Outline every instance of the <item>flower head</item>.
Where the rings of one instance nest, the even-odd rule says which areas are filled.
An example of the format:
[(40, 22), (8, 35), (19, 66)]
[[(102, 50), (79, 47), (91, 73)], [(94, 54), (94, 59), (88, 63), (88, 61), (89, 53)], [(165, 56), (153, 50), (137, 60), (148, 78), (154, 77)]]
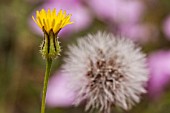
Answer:
[(37, 11), (36, 14), (36, 20), (33, 15), (32, 17), (34, 21), (44, 32), (45, 29), (45, 32), (49, 33), (51, 29), (52, 31), (53, 29), (54, 34), (58, 33), (62, 28), (69, 24), (70, 24), (74, 23), (70, 21), (71, 14), (67, 15), (65, 10), (64, 13), (61, 9), (58, 13), (57, 15), (56, 13), (56, 9), (52, 9), (54, 10), (52, 12), (49, 8), (48, 11), (45, 11), (43, 8), (41, 11)]
[[(56, 9), (58, 12), (60, 9), (64, 9), (69, 14), (74, 14), (71, 16), (71, 20), (75, 21), (73, 25), (69, 25), (63, 29), (58, 33), (59, 38), (60, 36), (64, 38), (70, 37), (70, 35), (81, 31), (87, 29), (92, 23), (94, 17), (89, 10), (85, 5), (81, 3), (83, 1), (79, 0), (48, 0), (39, 7), (37, 8), (40, 9), (44, 8), (45, 10), (57, 8)], [(31, 29), (34, 33), (38, 35), (42, 35), (42, 31), (39, 28), (33, 21), (29, 19), (29, 24)]]
[(95, 35), (88, 35), (88, 36), (78, 40), (77, 45), (69, 46), (69, 50), (65, 59), (65, 63), (63, 66), (64, 73), (68, 73), (68, 77), (70, 81), (68, 83), (71, 89), (76, 92), (75, 106), (79, 104), (84, 100), (86, 100), (86, 110), (89, 110), (91, 108), (99, 108), (100, 112), (109, 113), (112, 106), (117, 106), (122, 108), (126, 110), (130, 109), (134, 104), (140, 102), (140, 94), (146, 92), (144, 86), (148, 79), (148, 71), (146, 67), (146, 63), (145, 54), (141, 52), (140, 48), (135, 45), (130, 39), (119, 38), (109, 34), (99, 32)]
[(60, 47), (57, 37), (59, 31), (64, 27), (69, 24), (70, 24), (74, 23), (70, 21), (70, 19), (71, 15), (67, 15), (65, 10), (64, 13), (61, 9), (57, 15), (56, 13), (56, 9), (55, 9), (52, 11), (51, 12), (49, 8), (47, 12), (43, 9), (39, 12), (38, 10), (36, 13), (36, 19), (32, 16), (33, 19), (38, 26), (43, 30), (44, 34), (44, 38), (43, 42), (41, 46), (41, 50), (40, 50), (44, 58), (54, 58), (58, 55), (59, 55), (61, 50)]

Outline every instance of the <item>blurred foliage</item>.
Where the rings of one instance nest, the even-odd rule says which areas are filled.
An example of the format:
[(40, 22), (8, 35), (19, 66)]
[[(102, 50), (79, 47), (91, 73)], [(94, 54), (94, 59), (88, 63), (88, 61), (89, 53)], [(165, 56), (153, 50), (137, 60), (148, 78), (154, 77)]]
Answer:
[[(39, 47), (42, 38), (32, 33), (30, 29), (28, 24), (28, 20), (34, 8), (42, 4), (44, 2), (40, 0), (37, 1), (35, 0), (0, 0), (0, 6), (1, 10), (0, 11), (0, 113), (40, 113), (40, 99), (41, 91), (43, 84), (43, 78), (45, 66), (45, 62), (44, 61), (39, 53)], [(154, 101), (150, 99), (145, 95), (141, 103), (136, 106), (130, 111), (124, 111), (114, 108), (112, 113), (170, 113), (170, 91), (167, 87), (166, 93), (158, 99)], [(158, 4), (150, 3), (149, 0), (145, 0), (146, 7), (148, 8), (145, 15), (144, 21), (151, 23), (155, 25), (160, 29), (164, 18), (170, 13), (170, 0), (160, 0)], [(63, 51), (68, 43), (74, 42), (78, 38), (76, 37), (82, 36), (90, 32), (91, 33), (96, 31), (99, 29), (107, 29), (105, 24), (100, 21), (96, 19), (92, 25), (85, 31), (79, 32), (81, 33), (74, 34), (67, 39), (60, 39), (62, 43)], [(170, 48), (170, 41), (167, 40), (161, 30), (159, 34), (160, 34), (159, 39), (156, 40), (143, 45), (144, 51), (148, 53), (155, 50), (164, 48), (165, 49)], [(73, 107), (67, 108), (47, 108), (47, 113), (83, 113), (84, 109), (83, 105), (77, 108)], [(62, 54), (59, 60), (55, 60), (52, 71), (54, 73), (61, 64), (62, 62)]]

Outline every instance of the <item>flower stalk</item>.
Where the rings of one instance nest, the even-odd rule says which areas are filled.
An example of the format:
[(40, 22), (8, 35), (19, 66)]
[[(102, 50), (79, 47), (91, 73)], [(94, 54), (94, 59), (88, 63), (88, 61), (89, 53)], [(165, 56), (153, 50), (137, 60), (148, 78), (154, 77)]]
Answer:
[(51, 69), (52, 63), (52, 59), (50, 58), (46, 58), (46, 70), (44, 80), (44, 84), (43, 88), (42, 97), (41, 109), (41, 113), (45, 113), (45, 109), (46, 97), (47, 87), (48, 85), (48, 81)]
[(62, 11), (61, 9), (58, 13), (56, 13), (56, 9), (50, 10), (49, 8), (47, 11), (43, 9), (40, 11), (36, 11), (36, 17), (35, 19), (33, 15), (32, 18), (37, 25), (41, 28), (44, 33), (44, 38), (41, 47), (40, 51), (44, 59), (46, 59), (46, 70), (44, 79), (44, 83), (42, 95), (41, 112), (41, 113), (45, 113), (46, 95), (48, 83), (48, 81), (51, 69), (52, 61), (54, 59), (59, 55), (60, 55), (61, 49), (60, 44), (59, 46), (58, 35), (59, 31), (66, 26), (73, 23), (73, 22), (70, 21), (71, 15), (72, 14), (67, 14), (66, 11)]

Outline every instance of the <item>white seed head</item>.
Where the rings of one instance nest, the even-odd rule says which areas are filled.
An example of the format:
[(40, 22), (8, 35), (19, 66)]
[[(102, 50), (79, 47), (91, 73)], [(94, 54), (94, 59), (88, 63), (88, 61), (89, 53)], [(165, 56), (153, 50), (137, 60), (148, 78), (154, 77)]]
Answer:
[(97, 108), (102, 112), (106, 113), (110, 113), (111, 107), (116, 106), (120, 107), (126, 110), (130, 109), (134, 104), (140, 102), (140, 95), (147, 92), (144, 87), (148, 79), (148, 73), (146, 63), (145, 54), (141, 52), (141, 49), (134, 44), (131, 40), (123, 38), (116, 37), (111, 34), (98, 32), (97, 34), (93, 35), (89, 35), (78, 40), (77, 45), (73, 45), (69, 46), (69, 49), (67, 53), (67, 57), (64, 59), (65, 63), (63, 66), (64, 73), (68, 73), (69, 80), (68, 85), (69, 83), (69, 88), (76, 92), (76, 97), (74, 105), (80, 104), (84, 100), (86, 100), (86, 110)]

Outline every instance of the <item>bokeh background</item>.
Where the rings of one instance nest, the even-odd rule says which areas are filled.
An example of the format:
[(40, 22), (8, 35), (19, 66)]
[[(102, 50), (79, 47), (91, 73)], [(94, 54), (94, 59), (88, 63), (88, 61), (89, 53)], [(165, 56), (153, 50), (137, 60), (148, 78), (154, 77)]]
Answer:
[(42, 40), (43, 34), (39, 28), (33, 23), (31, 16), (35, 15), (35, 11), (43, 8), (48, 9), (56, 8), (57, 10), (62, 9), (72, 14), (72, 20), (75, 24), (70, 25), (62, 30), (59, 34), (62, 48), (62, 52), (60, 57), (53, 62), (52, 73), (49, 84), (49, 88), (47, 96), (47, 104), (46, 113), (84, 113), (84, 106), (83, 104), (78, 107), (71, 106), (74, 99), (74, 93), (65, 89), (65, 79), (60, 72), (60, 68), (63, 63), (64, 52), (67, 51), (67, 45), (74, 43), (79, 37), (87, 35), (89, 33), (95, 33), (97, 30), (110, 32), (116, 35), (132, 39), (137, 45), (141, 46), (143, 50), (147, 55), (148, 66), (150, 73), (150, 78), (146, 87), (149, 93), (142, 95), (142, 101), (129, 111), (124, 111), (118, 108), (113, 108), (112, 113), (170, 113), (170, 0), (1, 0), (0, 3), (0, 113), (40, 113), (41, 93), (43, 85), (43, 79), (45, 68), (45, 62), (38, 51)]

